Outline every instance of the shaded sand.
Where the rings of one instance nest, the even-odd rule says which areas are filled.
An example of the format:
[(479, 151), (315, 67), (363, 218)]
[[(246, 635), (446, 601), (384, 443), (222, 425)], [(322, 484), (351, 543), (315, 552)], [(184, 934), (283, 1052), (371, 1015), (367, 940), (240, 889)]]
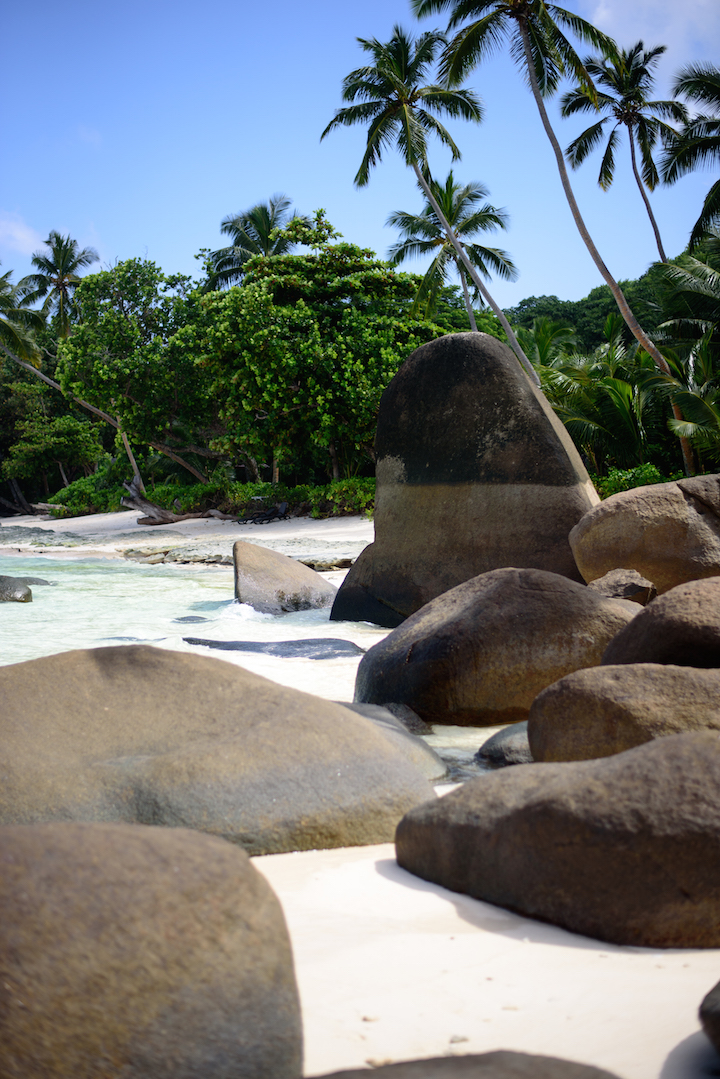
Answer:
[(605, 1068), (625, 1079), (704, 1079), (720, 1070), (720, 1060), (701, 1031), (696, 1011), (703, 996), (720, 978), (719, 951), (641, 949), (606, 945), (451, 892), (418, 879), (397, 866), (393, 844), (370, 847), (265, 856), (252, 859), (281, 899), (292, 940), (304, 1018), (306, 1075), (417, 1058), (508, 1049), (551, 1055)]

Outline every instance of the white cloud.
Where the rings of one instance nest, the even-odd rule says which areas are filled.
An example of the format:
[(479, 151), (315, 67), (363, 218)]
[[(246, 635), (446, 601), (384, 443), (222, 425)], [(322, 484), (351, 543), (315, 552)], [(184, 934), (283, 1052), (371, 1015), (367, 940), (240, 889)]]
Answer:
[(44, 238), (34, 229), (25, 223), (19, 214), (0, 211), (0, 245), (8, 250), (28, 257), (43, 244)]
[(720, 3), (715, 0), (640, 0), (582, 0), (573, 8), (604, 32), (616, 39), (626, 49), (642, 39), (647, 49), (661, 44), (668, 47), (659, 67), (663, 82), (669, 82), (676, 71), (685, 64), (699, 61), (717, 64), (720, 53)]

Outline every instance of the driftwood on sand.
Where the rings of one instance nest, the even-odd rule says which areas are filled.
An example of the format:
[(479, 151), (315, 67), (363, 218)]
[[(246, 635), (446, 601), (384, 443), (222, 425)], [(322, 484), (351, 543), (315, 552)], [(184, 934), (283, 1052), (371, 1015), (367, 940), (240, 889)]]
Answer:
[(145, 525), (156, 525), (171, 524), (190, 519), (209, 518), (224, 520), (237, 520), (236, 515), (226, 514), (213, 509), (200, 513), (194, 513), (178, 514), (160, 507), (146, 499), (139, 489), (136, 479), (133, 479), (132, 483), (123, 483), (124, 488), (129, 492), (129, 496), (123, 496), (121, 502), (122, 506), (140, 511), (144, 516), (138, 518), (137, 523)]

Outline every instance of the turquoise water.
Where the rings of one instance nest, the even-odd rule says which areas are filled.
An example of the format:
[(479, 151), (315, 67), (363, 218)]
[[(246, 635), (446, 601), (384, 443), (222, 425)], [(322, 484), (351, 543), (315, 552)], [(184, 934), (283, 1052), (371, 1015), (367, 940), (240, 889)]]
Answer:
[[(32, 603), (0, 602), (0, 665), (12, 664), (70, 650), (144, 642), (156, 647), (199, 653), (237, 665), (286, 686), (333, 700), (352, 701), (360, 655), (319, 661), (222, 651), (188, 644), (182, 639), (189, 636), (221, 641), (280, 641), (324, 637), (341, 638), (367, 650), (390, 631), (367, 623), (329, 622), (329, 609), (299, 612), (277, 616), (262, 614), (233, 600), (233, 568), (172, 565), (141, 565), (117, 559), (0, 555), (0, 575), (42, 577), (50, 586), (32, 585)], [(457, 779), (480, 773), (471, 757), (490, 732), (485, 729), (438, 727), (428, 740), (451, 765)], [(188, 616), (206, 621), (175, 622)], [(343, 573), (331, 575), (337, 585)]]

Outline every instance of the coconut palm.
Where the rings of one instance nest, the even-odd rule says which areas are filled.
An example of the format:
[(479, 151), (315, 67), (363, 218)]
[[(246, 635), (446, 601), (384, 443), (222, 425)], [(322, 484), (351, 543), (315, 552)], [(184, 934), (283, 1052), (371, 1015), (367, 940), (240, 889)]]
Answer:
[(371, 169), (380, 162), (385, 149), (396, 145), (415, 176), (454, 250), (480, 294), (499, 318), (511, 346), (533, 380), (537, 382), (537, 376), (522, 351), (506, 317), (491, 296), (444, 215), (430, 186), (430, 171), (427, 158), (427, 136), (434, 133), (450, 151), (454, 161), (460, 159), (460, 150), (436, 114), (478, 122), (483, 118), (480, 103), (472, 92), (424, 82), (440, 48), (445, 44), (445, 36), (436, 31), (425, 32), (415, 39), (396, 25), (391, 40), (384, 44), (375, 39), (357, 39), (363, 50), (371, 55), (373, 63), (352, 71), (343, 82), (342, 98), (352, 104), (338, 110), (321, 135), (321, 140), (336, 127), (360, 123), (369, 125), (365, 152), (354, 181), (359, 188), (368, 184)]
[(42, 313), (53, 320), (59, 336), (63, 338), (69, 336), (71, 321), (79, 315), (73, 300), (74, 292), (81, 279), (79, 271), (100, 259), (94, 248), (79, 248), (78, 242), (53, 230), (45, 242), (46, 250), (34, 252), (31, 261), (37, 272), (23, 278), (19, 285), (25, 290), (27, 303), (33, 303), (43, 299)]
[[(545, 108), (544, 98), (553, 95), (564, 75), (572, 76), (594, 97), (596, 92), (589, 74), (564, 32), (569, 31), (604, 54), (611, 55), (616, 46), (608, 37), (581, 17), (545, 0), (411, 0), (412, 9), (419, 16), (451, 8), (448, 30), (460, 28), (448, 45), (441, 66), (441, 73), (450, 87), (465, 78), (469, 71), (504, 42), (509, 42), (511, 56), (527, 79), (546, 134), (553, 150), (564, 193), (577, 228), (595, 264), (611, 291), (626, 325), (660, 370), (669, 374), (668, 364), (659, 349), (640, 326), (619, 285), (605, 264), (582, 218), (570, 182), (563, 153)], [(681, 442), (686, 472), (690, 474), (693, 468), (692, 451), (684, 438)], [(679, 409), (673, 404), (675, 418), (682, 419)]]
[[(698, 167), (711, 165), (714, 161), (720, 164), (720, 69), (708, 64), (694, 64), (683, 68), (677, 75), (673, 88), (674, 95), (682, 95), (690, 101), (699, 104), (704, 110), (686, 123), (677, 140), (670, 144), (662, 162), (663, 181), (673, 183), (681, 176)], [(712, 225), (720, 225), (720, 179), (711, 186), (705, 199), (701, 213), (692, 230), (690, 241), (691, 248), (695, 246)]]
[(262, 202), (245, 211), (225, 217), (220, 226), (221, 233), (231, 238), (232, 243), (228, 246), (210, 253), (211, 269), (210, 284), (213, 288), (234, 283), (241, 279), (248, 259), (255, 255), (283, 255), (294, 245), (286, 237), (274, 235), (275, 231), (284, 227), (295, 215), (291, 214), (291, 200), (283, 194), (275, 194), (266, 203)]
[(8, 271), (0, 276), (0, 345), (12, 350), (24, 359), (36, 361), (41, 353), (32, 336), (32, 330), (41, 328), (44, 323), (42, 316), (39, 312), (29, 309), (26, 291), (20, 285), (11, 283), (12, 271)]
[[(615, 50), (609, 56), (587, 57), (583, 65), (599, 88), (594, 95), (585, 85), (579, 85), (564, 95), (561, 101), (561, 114), (566, 117), (585, 112), (602, 113), (602, 117), (583, 132), (567, 147), (566, 154), (572, 167), (577, 168), (604, 138), (607, 124), (611, 125), (600, 167), (598, 182), (602, 190), (608, 190), (613, 182), (615, 170), (615, 153), (619, 140), (619, 132), (623, 127), (627, 130), (632, 170), (653, 230), (661, 261), (668, 262), (646, 189), (654, 190), (660, 178), (652, 155), (659, 138), (666, 142), (677, 137), (676, 131), (666, 121), (681, 123), (687, 121), (687, 111), (679, 102), (672, 100), (649, 100), (653, 82), (653, 71), (660, 57), (666, 50), (664, 45), (646, 51), (641, 40), (631, 50)], [(636, 143), (640, 158), (642, 175), (638, 168)]]
[[(507, 227), (507, 214), (486, 202), (488, 190), (479, 182), (462, 185), (455, 181), (452, 169), (443, 185), (430, 179), (430, 187), (445, 217), (473, 265), (487, 279), (492, 272), (507, 280), (516, 280), (517, 270), (508, 254), (503, 250), (466, 242), (468, 238), (484, 232)], [(464, 264), (458, 256), (432, 206), (426, 198), (425, 205), (419, 215), (398, 210), (389, 216), (386, 223), (400, 230), (402, 239), (391, 247), (388, 254), (391, 264), (397, 265), (409, 257), (431, 254), (435, 256), (421, 283), (416, 300), (416, 306), (426, 300), (431, 311), (447, 276), (448, 271), (453, 265), (460, 278), (468, 317), (473, 331), (477, 330)]]

